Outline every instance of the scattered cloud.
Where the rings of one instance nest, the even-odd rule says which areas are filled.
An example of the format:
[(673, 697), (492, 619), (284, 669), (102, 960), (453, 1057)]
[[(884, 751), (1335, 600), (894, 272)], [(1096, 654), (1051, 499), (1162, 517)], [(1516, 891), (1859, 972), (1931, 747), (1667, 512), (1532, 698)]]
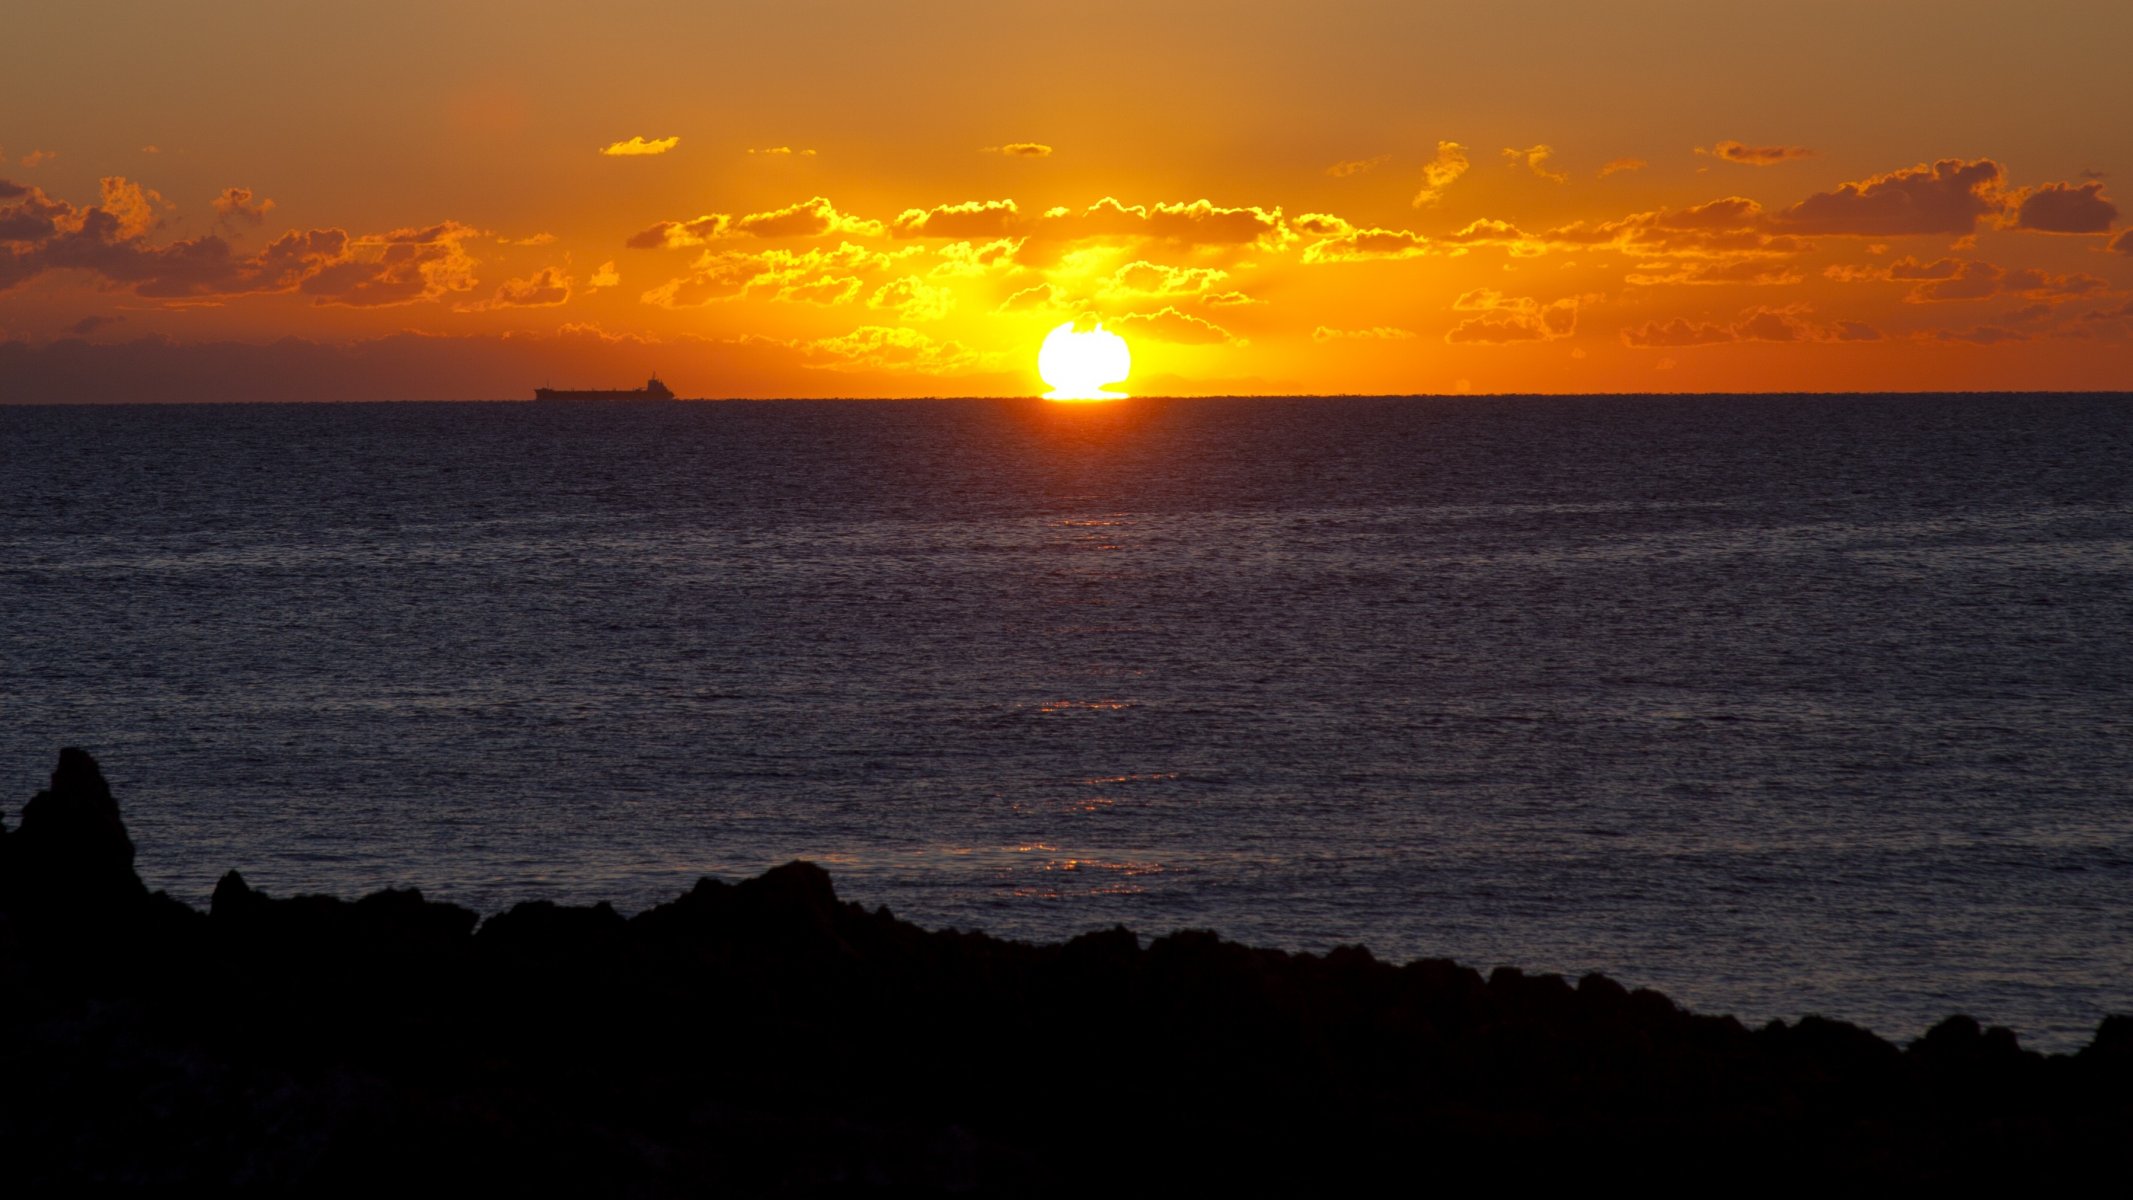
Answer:
[(993, 310), (997, 314), (1051, 311), (1062, 311), (1075, 306), (1067, 292), (1055, 285), (1046, 281), (1018, 291), (1010, 295)]
[(1814, 156), (1816, 152), (1805, 147), (1782, 145), (1750, 146), (1735, 140), (1721, 140), (1710, 148), (1696, 147), (1694, 153), (1736, 164), (1763, 167)]
[(156, 192), (121, 177), (106, 177), (97, 205), (77, 206), (30, 187), (0, 182), (0, 259), (0, 292), (50, 271), (80, 271), (141, 297), (174, 300), (295, 292), (323, 305), (375, 306), (437, 299), (472, 289), (476, 262), (463, 247), (481, 231), (453, 222), (357, 237), (337, 228), (286, 232), (255, 254), (239, 255), (223, 237), (213, 235), (161, 244), (149, 240), (168, 204)]
[(1880, 330), (1864, 323), (1844, 320), (1825, 325), (1810, 321), (1808, 305), (1796, 305), (1783, 308), (1756, 307), (1744, 311), (1738, 320), (1727, 323), (1699, 322), (1681, 318), (1649, 322), (1620, 331), (1623, 344), (1636, 348), (1669, 348), (1747, 342), (1810, 342), (1829, 343), (1878, 341), (1884, 337)]
[(1967, 235), (1975, 232), (1981, 219), (2001, 215), (2010, 205), (2003, 191), (2004, 169), (1994, 160), (1943, 159), (1930, 166), (1921, 165), (1841, 185), (1837, 190), (1815, 194), (1769, 217), (1774, 227), (1796, 233), (1878, 237), (1913, 235)]
[(1988, 324), (1977, 326), (1967, 330), (1935, 330), (1926, 335), (1930, 339), (1946, 343), (1959, 343), (1984, 346), (2029, 340), (2029, 333)]
[(1595, 177), (1603, 179), (1615, 173), (1640, 171), (1649, 165), (1645, 160), (1628, 157), (1612, 159), (1601, 166)]
[(1501, 152), (1513, 167), (1523, 166), (1537, 177), (1557, 183), (1568, 182), (1568, 173), (1551, 170), (1545, 165), (1554, 152), (1547, 144), (1537, 144), (1524, 149), (1506, 148)]
[(2109, 289), (2105, 280), (2084, 273), (2054, 274), (2031, 268), (2008, 270), (1990, 262), (1945, 257), (1928, 262), (1907, 256), (1883, 267), (1839, 264), (1824, 269), (1824, 277), (1842, 283), (1899, 282), (1913, 285), (1903, 300), (1914, 304), (1977, 300), (2003, 295), (2018, 295), (2028, 299), (2053, 303)]
[(748, 149), (746, 153), (751, 156), (782, 158), (793, 157), (817, 157), (817, 151), (811, 148), (799, 149), (782, 145), (773, 147)]
[(1446, 190), (1468, 170), (1470, 164), (1466, 154), (1466, 147), (1457, 142), (1439, 141), (1434, 159), (1423, 166), (1423, 184), (1411, 202), (1413, 207), (1419, 208), (1437, 204)]
[(601, 264), (587, 281), (588, 290), (618, 286), (621, 281), (616, 264), (612, 259)]
[(1182, 312), (1174, 307), (1167, 306), (1153, 313), (1128, 313), (1110, 321), (1111, 328), (1123, 335), (1127, 333), (1160, 341), (1182, 344), (1222, 344), (1243, 345), (1247, 342), (1223, 327), (1200, 317)]
[(457, 306), (458, 311), (479, 311), (510, 308), (553, 307), (565, 304), (572, 295), (573, 279), (562, 270), (553, 266), (544, 268), (532, 276), (521, 279), (510, 279), (498, 286), (489, 298), (481, 302)]
[(263, 223), (267, 213), (275, 206), (272, 199), (256, 199), (251, 188), (228, 187), (213, 200), (212, 206), (218, 214), (218, 223), (229, 230), (242, 226), (257, 227)]
[(1315, 328), (1312, 334), (1312, 341), (1320, 343), (1341, 340), (1364, 340), (1403, 341), (1415, 339), (1418, 335), (1412, 331), (1402, 328), (1379, 326), (1357, 329), (1339, 329), (1321, 325)]
[(1781, 261), (1763, 258), (1682, 262), (1678, 261), (1649, 264), (1625, 276), (1625, 282), (1635, 286), (1708, 285), (1786, 286), (1803, 282), (1804, 276)]
[(55, 151), (39, 149), (23, 156), (19, 161), (22, 166), (28, 168), (36, 168), (57, 158), (59, 154)]
[(790, 283), (777, 287), (771, 298), (779, 302), (800, 303), (829, 307), (850, 303), (856, 299), (864, 284), (860, 278), (824, 275), (813, 279)]
[(954, 295), (949, 289), (928, 284), (913, 276), (905, 276), (880, 286), (867, 301), (868, 308), (892, 311), (906, 322), (938, 319), (947, 315), (954, 306)]
[(508, 246), (533, 247), (550, 245), (555, 243), (558, 239), (553, 233), (545, 232), (539, 232), (520, 238), (497, 237), (497, 244)]
[(907, 209), (889, 223), (889, 230), (895, 237), (994, 238), (1006, 235), (1019, 218), (1019, 208), (1013, 199), (971, 201), (925, 209)]
[(151, 144), (141, 146), (139, 152), (143, 154), (152, 155), (160, 154), (161, 150), (159, 146)]
[(652, 156), (664, 154), (674, 149), (681, 139), (677, 136), (648, 140), (640, 136), (633, 136), (626, 141), (617, 141), (600, 148), (599, 153), (604, 156), (619, 157)]
[(2133, 229), (2129, 229), (2119, 233), (2109, 244), (2109, 250), (2122, 255), (2133, 255)]
[(1016, 142), (981, 148), (981, 153), (996, 155), (1013, 158), (1041, 158), (1050, 156), (1053, 152), (1053, 146), (1036, 142)]
[(82, 318), (69, 327), (69, 332), (76, 336), (86, 336), (101, 328), (124, 322), (126, 318), (122, 315), (113, 315), (93, 314)]
[(1206, 295), (1229, 277), (1227, 271), (1211, 268), (1180, 268), (1140, 260), (1120, 267), (1099, 287), (1104, 296), (1116, 298), (1154, 298)]
[(1336, 178), (1343, 178), (1368, 173), (1390, 161), (1392, 157), (1390, 154), (1382, 154), (1371, 158), (1341, 161), (1326, 168), (1325, 175)]
[(1267, 303), (1240, 291), (1230, 291), (1224, 293), (1203, 295), (1200, 302), (1210, 307), (1243, 307)]
[(1317, 241), (1306, 247), (1301, 260), (1308, 264), (1378, 260), (1394, 260), (1419, 257), (1435, 252), (1430, 239), (1411, 231), (1376, 228), (1350, 229), (1343, 233)]
[(1015, 268), (1015, 258), (1025, 239), (999, 238), (981, 243), (966, 241), (953, 242), (940, 246), (935, 252), (941, 260), (927, 274), (936, 278), (974, 277), (997, 272), (1010, 271)]
[(878, 370), (887, 372), (938, 375), (961, 373), (986, 364), (985, 357), (956, 341), (938, 341), (921, 331), (898, 327), (862, 326), (845, 335), (797, 343), (807, 367), (838, 371)]
[(812, 237), (833, 234), (860, 236), (881, 236), (883, 224), (841, 212), (825, 197), (818, 196), (780, 209), (737, 216), (719, 213), (706, 214), (688, 221), (660, 221), (626, 239), (629, 248), (681, 248), (699, 246), (723, 238), (743, 237), (772, 238)]
[(2108, 233), (2120, 214), (2117, 207), (2102, 195), (2103, 183), (2092, 181), (2078, 186), (2062, 183), (2050, 183), (2026, 195), (2018, 205), (2015, 228), (2052, 233), (2079, 234)]
[(1482, 288), (1463, 293), (1453, 302), (1453, 310), (1479, 314), (1462, 320), (1444, 335), (1447, 343), (1507, 344), (1521, 342), (1557, 340), (1574, 334), (1580, 305), (1598, 301), (1596, 296), (1568, 297), (1545, 303), (1530, 297), (1509, 297), (1493, 289)]

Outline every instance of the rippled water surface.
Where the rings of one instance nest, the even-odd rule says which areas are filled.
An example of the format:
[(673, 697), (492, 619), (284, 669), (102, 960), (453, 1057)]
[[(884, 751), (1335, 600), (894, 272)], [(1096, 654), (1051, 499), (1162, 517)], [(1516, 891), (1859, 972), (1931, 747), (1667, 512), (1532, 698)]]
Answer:
[(733, 878), (797, 856), (828, 864), (845, 895), (923, 922), (1047, 940), (1119, 921), (1149, 933), (1196, 925), (1256, 943), (1608, 974), (1751, 1020), (1821, 1011), (1902, 1038), (1959, 1009), (2063, 1050), (2133, 997), (2133, 403), (2124, 396), (1136, 400), (1108, 406), (982, 401), (624, 405), (0, 407), (0, 803), (13, 818), (65, 743), (91, 747), (117, 785), (149, 882), (198, 903), (230, 866), (276, 894), (407, 885), (487, 911), (534, 896), (648, 907), (707, 873)]

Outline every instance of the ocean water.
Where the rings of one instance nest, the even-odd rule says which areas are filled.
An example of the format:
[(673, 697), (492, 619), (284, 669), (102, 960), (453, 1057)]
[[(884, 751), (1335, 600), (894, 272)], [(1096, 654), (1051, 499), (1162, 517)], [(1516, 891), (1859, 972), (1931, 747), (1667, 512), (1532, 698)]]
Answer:
[(66, 743), (90, 747), (115, 783), (150, 883), (199, 904), (227, 868), (278, 894), (408, 886), (489, 912), (535, 896), (645, 908), (708, 874), (732, 879), (795, 857), (825, 863), (843, 895), (924, 923), (1048, 940), (1121, 921), (1149, 935), (1194, 926), (1252, 943), (1609, 975), (1752, 1021), (1820, 1012), (1906, 1039), (1954, 1010), (2014, 1027), (2032, 1047), (2071, 1049), (2133, 996), (2133, 397), (1947, 396), (1217, 399), (1060, 406), (1031, 400), (633, 405), (0, 407), (0, 807), (12, 821)]

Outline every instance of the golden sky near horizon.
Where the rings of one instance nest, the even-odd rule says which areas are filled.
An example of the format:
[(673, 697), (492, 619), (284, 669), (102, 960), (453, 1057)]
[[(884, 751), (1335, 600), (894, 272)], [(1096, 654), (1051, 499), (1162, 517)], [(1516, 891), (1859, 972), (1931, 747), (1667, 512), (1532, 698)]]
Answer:
[(1078, 3), (621, 3), (601, 5), (376, 3), (325, 11), (262, 3), (49, 8), (12, 15), (0, 75), (0, 399), (68, 399), (54, 388), (129, 388), (158, 372), (227, 377), (231, 395), (285, 398), (263, 346), (289, 337), (331, 348), (341, 394), (518, 396), (537, 384), (628, 387), (656, 368), (685, 396), (1036, 394), (1036, 347), (1061, 320), (1098, 317), (1133, 345), (1132, 393), (2133, 388), (2133, 218), (2115, 194), (2133, 162), (2128, 3), (1527, 3), (1516, 8), (1388, 2)]

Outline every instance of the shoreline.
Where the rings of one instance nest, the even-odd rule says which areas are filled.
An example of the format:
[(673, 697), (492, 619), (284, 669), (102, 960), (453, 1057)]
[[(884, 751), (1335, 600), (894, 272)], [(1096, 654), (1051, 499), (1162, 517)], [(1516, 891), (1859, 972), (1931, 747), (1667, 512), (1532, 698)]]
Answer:
[(920, 927), (839, 899), (821, 867), (795, 862), (733, 885), (704, 878), (682, 896), (626, 919), (609, 906), (525, 902), (490, 918), (407, 891), (275, 899), (226, 874), (206, 914), (141, 885), (117, 804), (90, 755), (73, 749), (0, 843), (0, 1054), (17, 1082), (0, 1106), (0, 1140), (16, 1148), (2, 1174), (47, 1188), (200, 1185), (338, 1193), (406, 1187), (576, 1186), (659, 1195), (738, 1190), (1062, 1191), (1094, 1181), (1319, 1190), (1401, 1179), (1586, 1181), (1612, 1174), (1685, 1183), (1752, 1168), (1762, 1178), (1964, 1183), (2069, 1178), (2119, 1158), (2133, 1110), (2133, 1016), (2107, 1017), (2084, 1049), (2054, 1056), (2021, 1049), (2014, 1033), (1953, 1015), (1905, 1046), (1820, 1017), (1760, 1026), (1688, 1012), (1654, 990), (1424, 959), (1395, 966), (1354, 947), (1314, 954), (1258, 949), (1188, 930), (1142, 942), (1122, 926), (1045, 946)]

